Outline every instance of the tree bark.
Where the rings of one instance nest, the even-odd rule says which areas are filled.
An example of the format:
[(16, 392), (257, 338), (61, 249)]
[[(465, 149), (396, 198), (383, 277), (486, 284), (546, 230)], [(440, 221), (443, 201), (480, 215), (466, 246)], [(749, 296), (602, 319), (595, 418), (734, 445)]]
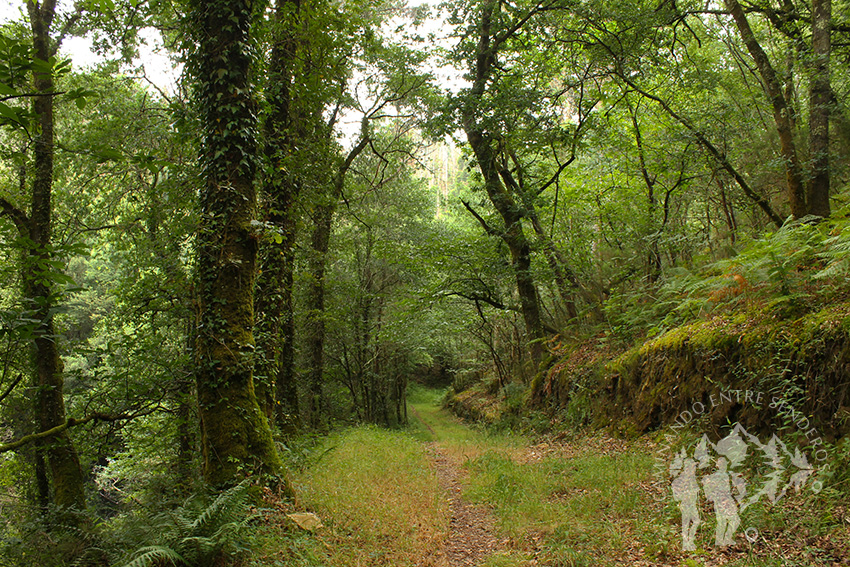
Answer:
[(335, 205), (336, 196), (333, 204), (323, 204), (317, 207), (314, 221), (315, 225), (311, 238), (311, 253), (308, 261), (309, 283), (307, 302), (308, 313), (307, 330), (308, 336), (307, 341), (308, 359), (310, 367), (308, 381), (309, 396), (308, 407), (310, 425), (317, 429), (321, 424), (323, 405), (324, 346), (325, 336), (325, 270)]
[[(28, 237), (30, 247), (23, 271), (24, 294), (32, 309), (32, 317), (37, 321), (34, 355), (38, 388), (36, 398), (38, 425), (41, 431), (46, 431), (65, 423), (63, 366), (57, 346), (54, 320), (55, 300), (54, 285), (45, 269), (55, 257), (51, 240), (52, 226), (52, 193), (54, 158), (54, 84), (50, 72), (34, 72), (35, 94), (33, 108), (37, 118), (34, 152), (34, 173), (32, 187)], [(78, 455), (67, 431), (63, 431), (42, 443), (53, 483), (54, 504), (59, 508), (82, 510), (86, 508), (83, 474)], [(50, 44), (50, 30), (55, 10), (55, 1), (37, 2), (30, 1), (28, 5), (35, 56), (45, 62), (56, 52)]]
[(368, 130), (369, 116), (363, 118), (361, 130), (361, 138), (337, 167), (324, 202), (316, 206), (313, 218), (315, 225), (311, 238), (311, 254), (308, 260), (308, 269), (310, 277), (307, 305), (308, 314), (307, 327), (307, 354), (310, 366), (308, 381), (309, 398), (308, 409), (310, 425), (314, 427), (321, 425), (321, 416), (323, 400), (324, 351), (325, 333), (325, 271), (334, 214), (344, 189), (345, 176), (356, 158), (366, 147), (370, 141)]
[(473, 126), (466, 130), (467, 139), (474, 153), (485, 183), (485, 188), (490, 199), (502, 219), (505, 229), (499, 234), (511, 253), (511, 263), (520, 300), (520, 306), (528, 337), (531, 342), (530, 351), (536, 365), (542, 360), (543, 348), (541, 341), (545, 336), (540, 310), (538, 293), (531, 270), (531, 247), (525, 235), (522, 224), (522, 215), (515, 201), (505, 188), (499, 176), (494, 153), (487, 135)]
[(268, 163), (262, 194), (266, 220), (275, 231), (271, 238), (266, 238), (260, 249), (260, 269), (256, 289), (257, 335), (258, 347), (257, 374), (263, 378), (257, 384), (258, 398), (268, 418), (275, 419), (282, 432), (291, 433), (298, 429), (298, 397), (294, 372), (294, 323), (293, 292), (295, 256), (294, 251), (297, 227), (295, 207), (300, 191), (300, 183), (287, 170), (286, 157), (294, 152), (293, 138), (297, 137), (298, 118), (292, 110), (291, 84), (293, 80), (293, 68), (297, 63), (298, 40), (293, 27), (298, 21), (301, 0), (278, 0), (275, 4), (273, 39), (268, 73), (266, 93), (268, 108), (264, 126), (265, 140), (264, 152)]
[(484, 180), (485, 189), (491, 202), (502, 218), (504, 230), (499, 234), (509, 249), (524, 322), (530, 345), (530, 350), (535, 366), (541, 362), (543, 353), (542, 339), (546, 337), (542, 323), (538, 293), (531, 270), (531, 248), (523, 230), (521, 210), (502, 182), (499, 172), (498, 157), (492, 146), (494, 140), (479, 124), (476, 117), (491, 74), (500, 42), (493, 39), (492, 32), (492, 20), (498, 8), (498, 2), (489, 0), (483, 4), (479, 29), (479, 39), (475, 55), (473, 82), (466, 105), (462, 109), (462, 126)]
[(792, 117), (793, 110), (785, 98), (781, 82), (767, 56), (755, 36), (743, 9), (737, 0), (724, 0), (728, 10), (735, 22), (743, 41), (755, 63), (764, 87), (772, 106), (774, 119), (780, 143), (780, 151), (785, 163), (786, 182), (791, 213), (795, 218), (801, 218), (807, 215), (806, 193), (793, 136)]
[(830, 188), (829, 129), (831, 103), (830, 63), (831, 41), (831, 0), (812, 0), (812, 57), (810, 93), (810, 135), (809, 142), (812, 166), (812, 171), (807, 193), (808, 209), (809, 214), (828, 217), (831, 211), (829, 198)]
[(199, 317), (195, 372), (201, 425), (205, 480), (214, 487), (232, 484), (241, 476), (260, 473), (276, 477), (282, 473), (282, 464), (273, 440), (269, 424), (256, 399), (253, 377), (254, 355), (254, 289), (258, 238), (252, 226), (256, 213), (257, 201), (254, 183), (257, 153), (256, 132), (256, 109), (250, 77), (253, 60), (250, 51), (253, 1), (247, 0), (216, 0), (208, 2), (198, 0), (191, 5), (198, 50), (192, 62), (202, 117), (203, 139), (201, 159), (206, 182), (200, 193), (201, 221), (197, 240)]

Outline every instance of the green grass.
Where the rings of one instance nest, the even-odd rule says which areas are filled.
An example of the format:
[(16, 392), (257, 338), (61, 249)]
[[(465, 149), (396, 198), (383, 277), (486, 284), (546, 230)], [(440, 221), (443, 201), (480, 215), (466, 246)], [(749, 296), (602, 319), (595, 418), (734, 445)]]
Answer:
[(585, 455), (566, 460), (559, 457), (546, 458), (536, 462), (521, 463), (498, 453), (486, 453), (470, 463), (471, 477), (467, 495), (472, 501), (492, 505), (503, 532), (516, 541), (542, 543), (544, 557), (555, 564), (578, 565), (586, 564), (605, 565), (608, 559), (620, 557), (633, 541), (645, 539), (653, 541), (666, 536), (664, 529), (647, 531), (645, 523), (636, 520), (648, 506), (647, 497), (635, 484), (650, 478), (653, 470), (651, 457), (630, 452), (611, 456)]
[[(705, 508), (695, 553), (682, 553), (678, 509), (671, 497), (661, 501), (649, 488), (655, 478), (654, 452), (648, 440), (615, 441), (603, 436), (577, 437), (539, 446), (519, 435), (468, 426), (440, 407), (444, 391), (413, 389), (409, 402), (411, 424), (407, 431), (390, 431), (360, 426), (329, 436), (319, 447), (310, 450), (305, 468), (293, 478), (301, 507), (316, 512), (328, 526), (314, 534), (279, 528), (268, 530), (259, 564), (310, 567), (440, 565), (434, 553), (442, 547), (449, 526), (449, 510), (426, 453), (425, 443), (433, 443), (465, 471), (465, 498), (492, 508), (498, 528), (511, 544), (488, 559), (484, 567), (518, 567), (534, 564), (572, 567), (622, 565), (637, 560), (659, 565), (714, 565), (723, 557), (723, 564), (737, 566), (818, 565), (818, 546), (846, 543), (846, 534), (836, 539), (836, 524), (845, 521), (830, 515), (836, 504), (827, 490), (804, 501), (790, 499), (775, 507), (753, 508), (751, 520), (772, 539), (770, 543), (726, 557), (712, 547), (714, 529), (711, 510)], [(778, 560), (776, 550), (783, 545), (787, 556)]]
[(440, 448), (457, 462), (462, 464), (476, 458), (485, 452), (492, 451), (509, 453), (518, 451), (529, 442), (525, 437), (506, 431), (495, 432), (482, 428), (471, 427), (441, 407), (442, 401), (446, 390), (431, 390), (417, 387), (408, 398), (410, 422), (410, 430), (417, 439), (427, 442), (436, 442)]
[(554, 457), (530, 462), (525, 457), (530, 440), (507, 431), (495, 432), (470, 427), (439, 407), (441, 392), (417, 392), (410, 401), (411, 413), (420, 423), (414, 430), (417, 438), (433, 442), (470, 473), (465, 495), (470, 501), (492, 507), (501, 531), (515, 542), (515, 549), (508, 553), (494, 555), (487, 563), (490, 567), (521, 565), (530, 558), (526, 545), (542, 546), (546, 561), (565, 565), (604, 564), (604, 557), (618, 557), (624, 544), (633, 537), (656, 542), (661, 534), (667, 539), (666, 528), (648, 530), (643, 524), (632, 520), (647, 506), (645, 493), (628, 487), (652, 478), (653, 464), (651, 456), (638, 450), (611, 456), (602, 456), (589, 453), (570, 460)]
[[(299, 559), (291, 565), (323, 565), (345, 567), (357, 565), (413, 566), (442, 546), (449, 524), (449, 514), (436, 478), (431, 469), (422, 444), (405, 432), (385, 430), (370, 426), (360, 426), (331, 435), (317, 453), (322, 458), (293, 479), (301, 506), (319, 515), (326, 527), (317, 531), (315, 536), (299, 535), (299, 542), (290, 537), (284, 542)], [(275, 542), (267, 542), (264, 547), (271, 550)]]

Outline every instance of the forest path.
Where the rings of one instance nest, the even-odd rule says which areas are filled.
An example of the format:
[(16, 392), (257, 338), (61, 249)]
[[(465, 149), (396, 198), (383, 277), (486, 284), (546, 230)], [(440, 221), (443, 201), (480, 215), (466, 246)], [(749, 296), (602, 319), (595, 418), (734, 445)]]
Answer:
[(437, 477), (448, 497), (451, 514), (451, 520), (444, 553), (450, 567), (480, 566), (488, 556), (497, 551), (502, 543), (496, 534), (495, 522), (489, 510), (485, 507), (469, 503), (462, 495), (464, 475), (458, 467), (439, 447), (437, 443), (432, 443), (428, 447)]
[[(419, 388), (409, 398), (410, 427), (402, 430), (360, 425), (335, 432), (306, 454), (312, 461), (293, 478), (299, 494), (298, 508), (282, 503), (283, 511), (316, 513), (326, 526), (309, 533), (271, 526), (267, 554), (254, 565), (318, 567), (533, 567), (544, 565), (627, 567), (679, 567), (683, 565), (761, 567), (784, 564), (850, 567), (850, 522), (846, 501), (826, 493), (790, 495), (769, 510), (772, 526), (759, 514), (746, 522), (763, 521), (756, 544), (738, 532), (734, 546), (715, 547), (714, 509), (703, 499), (700, 511), (704, 523), (697, 535), (698, 553), (682, 550), (681, 522), (666, 481), (655, 474), (668, 449), (651, 439), (624, 440), (612, 438), (603, 432), (569, 433), (530, 438), (507, 429), (486, 430), (465, 424), (441, 407), (443, 392)], [(287, 516), (281, 524), (293, 523)]]
[(415, 437), (424, 442), (440, 487), (448, 494), (452, 522), (438, 566), (532, 567), (539, 565), (595, 565), (617, 567), (679, 567), (683, 565), (718, 566), (821, 565), (850, 567), (850, 515), (845, 498), (803, 491), (791, 494), (758, 512), (742, 516), (742, 528), (735, 533), (733, 545), (716, 546), (716, 510), (706, 498), (700, 499), (701, 526), (696, 535), (697, 552), (683, 551), (680, 512), (669, 491), (668, 477), (658, 475), (659, 469), (665, 472), (672, 457), (671, 448), (649, 438), (626, 440), (614, 438), (602, 431), (579, 433), (569, 432), (531, 439), (508, 431), (485, 431), (465, 424), (440, 407), (440, 393), (419, 392), (410, 404), (411, 414), (422, 427), (415, 431)]
[[(458, 422), (446, 412), (436, 407), (424, 407), (411, 404), (410, 410), (413, 417), (423, 425), (434, 440), (427, 443), (426, 448), (439, 483), (448, 500), (451, 517), (450, 525), (443, 552), (447, 567), (475, 567), (483, 564), (488, 557), (502, 548), (507, 540), (499, 539), (494, 519), (489, 508), (471, 503), (462, 495), (468, 476), (462, 467), (460, 456), (464, 456), (462, 450), (459, 456), (455, 445), (458, 439), (450, 433), (464, 432)], [(423, 412), (428, 416), (423, 418)]]

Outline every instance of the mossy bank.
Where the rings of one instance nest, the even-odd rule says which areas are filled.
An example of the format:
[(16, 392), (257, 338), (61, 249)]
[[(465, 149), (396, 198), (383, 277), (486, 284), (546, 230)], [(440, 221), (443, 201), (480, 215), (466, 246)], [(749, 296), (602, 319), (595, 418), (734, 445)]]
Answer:
[(749, 428), (774, 430), (793, 427), (804, 432), (814, 427), (825, 439), (833, 440), (846, 434), (850, 428), (850, 302), (845, 301), (796, 317), (784, 317), (770, 309), (719, 315), (675, 328), (617, 355), (596, 351), (588, 354), (587, 342), (562, 351), (548, 371), (540, 374), (533, 384), (532, 398), (536, 407), (546, 407), (576, 421), (598, 426), (608, 426), (627, 434), (636, 434), (695, 417), (712, 427), (736, 421)]

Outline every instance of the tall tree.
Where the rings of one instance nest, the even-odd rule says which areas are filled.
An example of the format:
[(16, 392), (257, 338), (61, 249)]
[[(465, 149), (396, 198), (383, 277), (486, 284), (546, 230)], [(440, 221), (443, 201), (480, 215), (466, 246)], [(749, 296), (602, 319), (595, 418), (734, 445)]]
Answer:
[(272, 233), (262, 244), (259, 252), (260, 270), (256, 284), (256, 325), (258, 354), (256, 371), (259, 376), (257, 387), (258, 399), (268, 418), (273, 419), (286, 431), (293, 429), (298, 423), (298, 397), (294, 369), (294, 348), (295, 330), (293, 295), (297, 217), (295, 207), (302, 185), (289, 167), (288, 159), (296, 149), (297, 134), (303, 132), (292, 106), (298, 102), (292, 97), (293, 81), (298, 73), (298, 50), (304, 38), (298, 26), (301, 15), (301, 0), (276, 0), (271, 25), (271, 54), (269, 63), (266, 92), (267, 107), (264, 124), (266, 169), (262, 190), (262, 203), (264, 219)]
[(305, 188), (325, 186), (334, 173), (321, 164), (336, 162), (338, 149), (333, 133), (352, 63), (353, 40), (358, 34), (359, 17), (340, 12), (337, 7), (322, 0), (278, 0), (270, 26), (271, 53), (265, 85), (264, 144), (265, 171), (260, 199), (264, 226), (268, 233), (260, 249), (260, 274), (257, 281), (258, 372), (263, 376), (258, 389), (259, 400), (270, 416), (273, 412), (283, 430), (292, 430), (300, 417), (295, 368), (295, 318), (293, 306), (293, 289), (295, 266), (295, 247), (298, 225), (297, 206), (304, 196)]
[(792, 215), (797, 218), (803, 218), (807, 213), (805, 187), (800, 163), (794, 138), (792, 108), (787, 99), (779, 76), (755, 35), (744, 10), (737, 0), (725, 0), (725, 4), (733, 19), (744, 43), (755, 63), (762, 80), (763, 86), (772, 106), (774, 119), (780, 143), (780, 150), (784, 161), (789, 203)]
[[(55, 136), (54, 131), (54, 69), (52, 65), (60, 42), (51, 37), (56, 11), (56, 1), (41, 2), (30, 0), (27, 5), (33, 48), (33, 108), (34, 120), (32, 177), (29, 214), (5, 198), (0, 199), (4, 213), (13, 220), (25, 249), (22, 272), (23, 291), (29, 317), (36, 322), (33, 332), (34, 348), (36, 421), (40, 432), (37, 440), (38, 450), (45, 455), (52, 482), (54, 502), (59, 508), (84, 510), (86, 506), (83, 475), (78, 454), (67, 430), (70, 423), (65, 414), (63, 367), (58, 346), (54, 315), (57, 305), (57, 265), (61, 263), (52, 240)], [(37, 470), (39, 488), (44, 501), (45, 479)], [(25, 185), (25, 170), (22, 170), (21, 184)], [(42, 460), (36, 462), (38, 469)]]
[(200, 193), (201, 221), (197, 239), (197, 289), (199, 304), (196, 375), (206, 482), (213, 485), (232, 483), (237, 475), (249, 473), (281, 474), (282, 464), (274, 444), (269, 424), (257, 401), (253, 378), (254, 356), (254, 287), (258, 241), (254, 226), (257, 210), (255, 179), (258, 150), (256, 108), (251, 80), (253, 61), (251, 32), (255, 6), (253, 0), (194, 0), (191, 5), (191, 29), (197, 44), (191, 60), (203, 128), (201, 157), (205, 182)]
[[(37, 401), (39, 423), (42, 432), (66, 423), (63, 387), (63, 368), (57, 344), (53, 317), (54, 303), (53, 283), (43, 269), (53, 261), (53, 246), (51, 240), (53, 207), (52, 198), (54, 151), (54, 84), (51, 70), (34, 72), (33, 82), (36, 94), (33, 106), (37, 122), (34, 152), (34, 169), (29, 227), (30, 250), (24, 275), (25, 296), (32, 302), (39, 325), (35, 340), (35, 355), (38, 390)], [(54, 499), (57, 506), (85, 509), (84, 480), (78, 454), (66, 430), (47, 441), (45, 450), (53, 481)], [(51, 45), (50, 33), (56, 10), (55, 1), (40, 2), (31, 1), (27, 4), (33, 38), (34, 56), (45, 63), (56, 53), (57, 45)]]
[(830, 77), (831, 29), (832, 0), (812, 0), (812, 60), (810, 76), (810, 116), (809, 125), (810, 133), (809, 146), (811, 155), (812, 171), (807, 193), (808, 214), (828, 217), (831, 211), (829, 197), (830, 189), (829, 124), (832, 102), (832, 93)]
[[(349, 90), (341, 90), (326, 131), (330, 134), (345, 99), (349, 100), (355, 111), (361, 113), (361, 128), (359, 138), (346, 154), (342, 155), (336, 143), (328, 143), (330, 160), (334, 168), (324, 174), (324, 181), (311, 215), (314, 225), (311, 237), (311, 247), (308, 263), (309, 280), (307, 302), (308, 315), (306, 337), (309, 372), (308, 380), (310, 421), (315, 426), (320, 422), (323, 399), (325, 324), (325, 277), (334, 217), (338, 206), (343, 197), (348, 174), (357, 158), (368, 148), (379, 154), (390, 151), (400, 138), (400, 134), (385, 146), (378, 147), (373, 132), (377, 122), (389, 118), (397, 118), (402, 108), (409, 107), (427, 91), (428, 77), (417, 73), (423, 57), (403, 46), (392, 43), (376, 36), (375, 31), (385, 14), (367, 14), (360, 15), (363, 28), (355, 37), (359, 43), (351, 46), (350, 67), (338, 70), (339, 76), (345, 76), (342, 71), (350, 72), (354, 65), (354, 51), (358, 52), (363, 78)], [(356, 100), (358, 93), (365, 94), (366, 103)], [(404, 132), (410, 129), (410, 123), (405, 121)]]
[(313, 216), (314, 227), (311, 236), (311, 249), (308, 261), (309, 285), (307, 300), (308, 315), (307, 346), (310, 368), (308, 378), (308, 409), (310, 422), (313, 427), (320, 426), (323, 412), (324, 348), (326, 334), (325, 319), (325, 276), (334, 214), (344, 191), (346, 176), (354, 161), (372, 140), (368, 131), (368, 118), (364, 118), (364, 127), (359, 141), (338, 164), (327, 193), (316, 207)]
[[(530, 87), (523, 88), (511, 58), (517, 54), (508, 54), (510, 42), (527, 31), (533, 20), (550, 11), (560, 10), (563, 6), (558, 1), (534, 2), (510, 10), (504, 9), (502, 3), (492, 0), (471, 3), (474, 32), (468, 45), (461, 44), (461, 54), (467, 58), (468, 74), (472, 83), (461, 99), (459, 125), (464, 132), (483, 180), (483, 188), (501, 220), (501, 226), (492, 226), (466, 202), (466, 207), (490, 235), (499, 237), (509, 249), (522, 314), (533, 362), (540, 363), (543, 351), (541, 342), (546, 335), (539, 294), (532, 270), (532, 245), (525, 233), (524, 221), (530, 221), (556, 279), (561, 294), (571, 315), (576, 314), (568, 287), (584, 292), (575, 275), (565, 263), (544, 230), (535, 210), (534, 200), (551, 185), (572, 161), (572, 155), (561, 161), (558, 144), (554, 145), (551, 158), (557, 163), (549, 176), (527, 176), (528, 168), (511, 143), (509, 131), (521, 127), (522, 119), (512, 120), (525, 111), (533, 122), (539, 115), (548, 116), (537, 105), (548, 96), (541, 93), (552, 85), (541, 85), (545, 80), (536, 76)], [(581, 126), (581, 118), (572, 135), (552, 123), (553, 131), (575, 141)], [(555, 83), (565, 77), (554, 77), (538, 60), (536, 72)], [(542, 117), (535, 127), (550, 126)], [(509, 101), (513, 92), (517, 98), (515, 108)]]

